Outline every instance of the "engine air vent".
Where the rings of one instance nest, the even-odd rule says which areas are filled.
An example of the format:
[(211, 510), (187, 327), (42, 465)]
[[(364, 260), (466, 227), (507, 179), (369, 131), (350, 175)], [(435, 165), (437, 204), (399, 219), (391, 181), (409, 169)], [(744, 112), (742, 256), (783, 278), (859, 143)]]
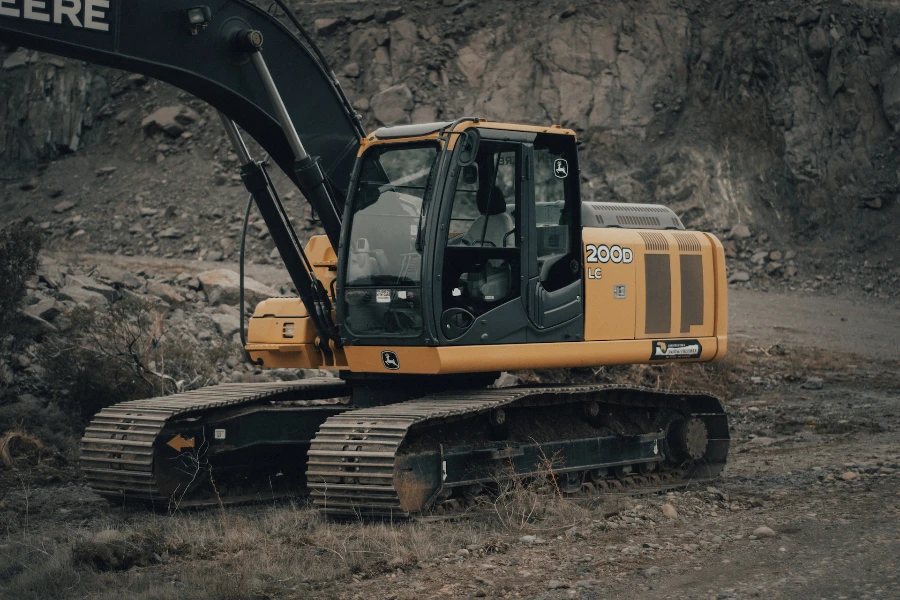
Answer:
[(660, 205), (595, 202), (582, 202), (582, 226), (587, 227), (615, 227), (633, 229), (653, 229), (657, 230), (672, 229), (685, 229), (678, 216), (668, 208)]
[(679, 251), (684, 252), (700, 252), (701, 248), (700, 243), (695, 234), (687, 233), (673, 233), (674, 236), (678, 245)]
[(644, 242), (646, 250), (652, 252), (667, 252), (669, 249), (669, 245), (665, 236), (659, 233), (645, 232), (640, 232), (640, 235)]

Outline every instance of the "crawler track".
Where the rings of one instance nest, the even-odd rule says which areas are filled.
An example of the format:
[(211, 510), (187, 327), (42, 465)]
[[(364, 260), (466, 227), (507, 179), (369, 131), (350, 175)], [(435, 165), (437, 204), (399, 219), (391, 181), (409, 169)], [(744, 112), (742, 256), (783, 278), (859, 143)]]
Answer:
[[(225, 384), (169, 396), (121, 403), (101, 410), (86, 429), (81, 446), (81, 466), (91, 488), (109, 501), (167, 506), (175, 494), (181, 506), (216, 504), (220, 501), (239, 502), (254, 499), (254, 485), (237, 486), (214, 497), (191, 494), (210, 478), (209, 469), (219, 478), (218, 465), (223, 467), (221, 478), (225, 481), (234, 461), (227, 458), (229, 453), (252, 452), (254, 439), (244, 436), (245, 448), (238, 447), (228, 439), (217, 442), (214, 428), (220, 427), (219, 431), (248, 429), (253, 415), (276, 410), (312, 421), (312, 432), (322, 420), (345, 408), (335, 399), (347, 393), (345, 384), (339, 380), (322, 378), (288, 382), (253, 384)], [(185, 458), (193, 458), (194, 473), (186, 463)], [(300, 443), (304, 440), (284, 440)]]
[[(707, 393), (667, 392), (613, 385), (516, 388), (445, 393), (400, 403), (345, 412), (324, 421), (309, 450), (307, 479), (315, 504), (334, 517), (400, 517), (418, 515), (459, 504), (497, 480), (498, 472), (526, 478), (535, 474), (550, 455), (563, 463), (553, 465), (553, 472), (563, 479), (565, 490), (609, 492), (670, 489), (716, 476), (724, 467), (729, 444), (727, 420), (719, 400)], [(704, 424), (707, 436), (698, 456), (688, 456), (674, 432), (692, 420)], [(488, 423), (500, 408), (510, 421), (497, 427)], [(598, 416), (582, 418), (584, 409), (600, 407)], [(630, 473), (633, 467), (646, 474)]]

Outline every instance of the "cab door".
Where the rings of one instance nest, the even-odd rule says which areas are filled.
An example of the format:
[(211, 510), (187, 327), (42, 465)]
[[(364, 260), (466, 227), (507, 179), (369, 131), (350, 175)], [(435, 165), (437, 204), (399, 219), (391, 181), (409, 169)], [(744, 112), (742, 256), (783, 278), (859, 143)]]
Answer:
[(478, 138), (476, 153), (465, 160), (461, 159), (458, 145), (452, 160), (444, 188), (440, 222), (436, 238), (435, 266), (438, 282), (435, 286), (434, 303), (441, 345), (474, 345), (524, 343), (531, 325), (527, 317), (523, 295), (525, 289), (527, 252), (523, 237), (528, 211), (525, 198), (529, 196), (525, 165), (527, 150), (523, 142), (527, 137), (516, 133), (485, 129), (469, 134)]
[(526, 267), (527, 283), (525, 294), (528, 317), (531, 324), (528, 341), (573, 341), (581, 339), (584, 330), (583, 303), (583, 284), (581, 274), (581, 239), (579, 175), (574, 137), (560, 134), (537, 134), (533, 143), (528, 145), (526, 154), (527, 206), (525, 243), (527, 255)]

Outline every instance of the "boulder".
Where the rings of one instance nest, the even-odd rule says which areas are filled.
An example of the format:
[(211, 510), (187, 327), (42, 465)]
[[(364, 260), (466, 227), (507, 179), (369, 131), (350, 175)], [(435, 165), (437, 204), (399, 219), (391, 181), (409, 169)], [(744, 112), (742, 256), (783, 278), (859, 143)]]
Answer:
[[(209, 304), (214, 306), (222, 304), (236, 306), (239, 301), (239, 292), (240, 282), (238, 273), (227, 269), (215, 269), (198, 274), (198, 278), (206, 295)], [(245, 291), (245, 301), (248, 305), (252, 306), (268, 298), (279, 296), (278, 292), (253, 279), (245, 277), (244, 285)]]
[(11, 70), (25, 66), (29, 61), (29, 55), (26, 49), (22, 48), (11, 54), (3, 61), (2, 68), (5, 70)]
[(208, 316), (215, 322), (222, 335), (227, 338), (231, 338), (236, 333), (240, 331), (240, 320), (238, 314), (226, 313), (215, 313)]
[(87, 277), (69, 276), (66, 280), (66, 285), (59, 291), (58, 298), (61, 300), (68, 300), (83, 305), (90, 305), (99, 306), (119, 299), (119, 292), (112, 287), (105, 285)]
[(186, 126), (196, 121), (200, 118), (197, 112), (187, 106), (181, 105), (174, 105), (160, 108), (144, 118), (141, 124), (145, 132), (150, 133), (157, 131), (161, 131), (171, 137), (176, 138), (186, 131)]
[(404, 83), (387, 88), (375, 95), (371, 100), (370, 105), (376, 119), (383, 125), (397, 125), (410, 123), (410, 117), (409, 113), (414, 107), (412, 92)]
[(168, 284), (160, 282), (151, 282), (147, 287), (147, 292), (160, 298), (170, 305), (183, 305), (186, 299), (172, 286)]
[(314, 21), (314, 25), (317, 33), (322, 36), (327, 36), (337, 30), (337, 28), (344, 24), (344, 19), (328, 18), (321, 18)]
[(728, 279), (728, 283), (746, 282), (750, 280), (750, 274), (745, 271), (737, 271), (731, 275)]
[(61, 312), (57, 302), (54, 298), (45, 297), (35, 304), (24, 308), (23, 312), (46, 321), (52, 321)]
[(375, 20), (380, 23), (386, 23), (398, 18), (404, 14), (404, 9), (400, 6), (394, 6), (381, 9), (375, 9), (374, 16)]
[(36, 339), (48, 334), (57, 332), (57, 328), (46, 320), (40, 317), (24, 311), (18, 311), (19, 318), (14, 329), (17, 337), (24, 337)]
[(751, 232), (748, 226), (744, 224), (738, 224), (734, 225), (729, 234), (729, 238), (741, 240), (751, 237)]

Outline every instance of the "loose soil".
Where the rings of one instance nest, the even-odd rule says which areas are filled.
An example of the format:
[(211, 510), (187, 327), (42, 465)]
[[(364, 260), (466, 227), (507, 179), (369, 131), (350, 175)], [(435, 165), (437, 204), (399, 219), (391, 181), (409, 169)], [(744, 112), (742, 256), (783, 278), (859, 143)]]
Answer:
[[(732, 290), (729, 411), (733, 443), (728, 467), (714, 486), (690, 486), (684, 491), (646, 497), (561, 500), (550, 491), (534, 500), (536, 520), (518, 519), (513, 505), (487, 503), (458, 519), (415, 524), (324, 523), (301, 501), (163, 515), (107, 505), (93, 496), (73, 469), (30, 461), (0, 497), (0, 593), (9, 598), (379, 598), (646, 598), (900, 598), (900, 450), (900, 353), (888, 343), (900, 335), (898, 309), (850, 298)], [(94, 555), (83, 555), (99, 537), (135, 550), (131, 555), (102, 559), (127, 570), (100, 571)], [(275, 269), (254, 272), (256, 278), (276, 284)], [(185, 265), (153, 260), (155, 269), (182, 269)], [(674, 519), (663, 517), (661, 506), (670, 503), (678, 513)], [(758, 527), (770, 527), (775, 536), (753, 535)]]

